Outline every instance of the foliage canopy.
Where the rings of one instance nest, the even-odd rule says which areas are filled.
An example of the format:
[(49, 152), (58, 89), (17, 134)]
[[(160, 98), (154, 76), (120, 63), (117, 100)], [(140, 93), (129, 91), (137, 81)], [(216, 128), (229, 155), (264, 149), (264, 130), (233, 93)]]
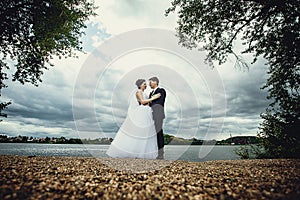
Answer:
[[(6, 71), (12, 65), (7, 65), (11, 61), (16, 69), (13, 75), (13, 80), (18, 81), (23, 84), (27, 82), (31, 83), (37, 86), (40, 81), (43, 70), (47, 69), (53, 56), (66, 57), (75, 56), (75, 50), (82, 50), (80, 39), (86, 26), (84, 23), (89, 17), (95, 15), (94, 11), (96, 8), (93, 1), (79, 0), (1, 0), (0, 3), (0, 68), (0, 92), (5, 85), (4, 80), (8, 78)], [(1, 103), (0, 111), (0, 116), (7, 116), (1, 112), (10, 102)]]
[(300, 0), (289, 0), (285, 1), (279, 0), (173, 0), (171, 7), (166, 10), (166, 15), (177, 10), (179, 19), (177, 30), (177, 34), (180, 44), (188, 48), (194, 48), (200, 45), (209, 53), (207, 59), (217, 60), (221, 64), (225, 62), (229, 54), (233, 53), (236, 57), (238, 63), (245, 65), (241, 57), (236, 54), (233, 50), (235, 40), (239, 38), (242, 41), (245, 48), (241, 53), (252, 53), (254, 56), (253, 64), (260, 55), (267, 59), (269, 68), (268, 72), (269, 77), (264, 87), (269, 91), (268, 98), (273, 100), (271, 104), (261, 116), (263, 119), (260, 129), (260, 135), (268, 157), (299, 157), (300, 145), (299, 125), (300, 115), (300, 100), (299, 95), (300, 75), (299, 70), (300, 48), (300, 25), (299, 21), (300, 11)]

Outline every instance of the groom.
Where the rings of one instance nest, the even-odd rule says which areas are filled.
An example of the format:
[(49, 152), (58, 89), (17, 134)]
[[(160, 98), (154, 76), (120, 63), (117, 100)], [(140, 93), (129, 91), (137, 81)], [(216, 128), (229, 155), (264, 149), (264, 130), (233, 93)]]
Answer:
[(153, 97), (152, 96), (152, 95), (160, 93), (161, 94), (160, 98), (157, 99), (150, 102), (150, 105), (152, 109), (153, 113), (153, 118), (157, 134), (158, 150), (158, 155), (157, 159), (164, 159), (164, 139), (162, 127), (164, 118), (165, 118), (164, 106), (166, 95), (166, 91), (162, 88), (158, 88), (159, 80), (157, 77), (153, 77), (149, 79), (149, 84), (151, 88), (154, 90), (150, 93), (149, 98)]

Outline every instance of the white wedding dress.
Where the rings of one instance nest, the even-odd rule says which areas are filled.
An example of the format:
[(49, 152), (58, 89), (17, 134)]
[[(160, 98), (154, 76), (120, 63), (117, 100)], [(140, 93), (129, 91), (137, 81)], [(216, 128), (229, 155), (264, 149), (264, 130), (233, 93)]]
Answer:
[[(127, 115), (125, 120), (118, 131), (115, 137), (106, 153), (108, 155), (115, 158), (137, 158), (154, 159), (158, 156), (157, 137), (152, 114), (152, 110), (150, 106), (139, 105), (136, 96), (136, 89), (131, 96)], [(143, 98), (147, 100), (147, 95), (143, 92)]]

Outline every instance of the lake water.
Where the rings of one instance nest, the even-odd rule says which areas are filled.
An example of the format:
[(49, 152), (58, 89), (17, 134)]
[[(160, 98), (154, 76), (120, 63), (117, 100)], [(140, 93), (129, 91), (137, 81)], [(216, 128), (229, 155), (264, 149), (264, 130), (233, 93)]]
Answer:
[[(6, 155), (43, 156), (68, 156), (91, 157), (108, 157), (105, 153), (109, 146), (109, 145), (66, 144), (47, 144), (25, 143), (0, 143), (0, 155)], [(220, 160), (234, 160), (241, 159), (233, 151), (240, 146), (225, 146), (217, 145), (213, 146), (207, 145), (200, 146), (178, 145), (165, 145), (165, 160), (183, 160), (201, 162), (201, 161)]]

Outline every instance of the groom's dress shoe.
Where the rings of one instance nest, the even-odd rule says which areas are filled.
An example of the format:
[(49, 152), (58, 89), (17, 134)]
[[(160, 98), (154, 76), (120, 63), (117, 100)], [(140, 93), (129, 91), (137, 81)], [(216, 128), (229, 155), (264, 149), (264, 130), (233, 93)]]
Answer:
[(165, 158), (162, 156), (157, 156), (156, 160), (157, 159), (163, 160)]
[(156, 159), (164, 159), (164, 150), (163, 149), (159, 149), (158, 151), (158, 155)]

